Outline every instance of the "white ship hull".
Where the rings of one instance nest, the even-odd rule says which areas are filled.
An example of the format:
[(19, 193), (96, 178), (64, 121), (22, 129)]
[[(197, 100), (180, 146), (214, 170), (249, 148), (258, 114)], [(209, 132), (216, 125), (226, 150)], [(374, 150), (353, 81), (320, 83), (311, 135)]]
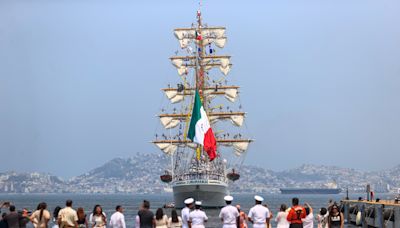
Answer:
[(209, 208), (219, 208), (225, 206), (225, 201), (222, 199), (228, 194), (227, 185), (225, 182), (215, 180), (189, 180), (185, 181), (177, 181), (172, 184), (173, 192), (175, 204), (177, 208), (184, 208), (184, 200), (191, 197), (198, 201), (202, 201), (202, 207)]

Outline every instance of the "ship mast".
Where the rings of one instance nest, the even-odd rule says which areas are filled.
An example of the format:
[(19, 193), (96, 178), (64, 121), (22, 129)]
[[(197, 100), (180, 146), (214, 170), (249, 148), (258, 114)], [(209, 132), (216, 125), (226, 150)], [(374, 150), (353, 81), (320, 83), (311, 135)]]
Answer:
[[(174, 157), (173, 174), (173, 181), (178, 181), (182, 176), (195, 174), (197, 178), (202, 179), (200, 172), (207, 173), (215, 173), (218, 177), (212, 177), (208, 176), (207, 178), (218, 178), (218, 180), (226, 181), (226, 178), (224, 157), (218, 156), (215, 160), (211, 162), (201, 155), (206, 156), (202, 147), (186, 139), (186, 134), (192, 112), (192, 100), (196, 90), (198, 91), (204, 108), (206, 112), (212, 128), (216, 127), (217, 121), (229, 121), (236, 127), (241, 127), (247, 113), (227, 108), (223, 111), (223, 105), (212, 107), (212, 102), (215, 97), (221, 96), (226, 98), (230, 102), (234, 103), (239, 93), (239, 86), (234, 86), (226, 85), (226, 76), (229, 72), (232, 66), (229, 55), (215, 55), (215, 49), (211, 49), (211, 45), (215, 46), (219, 48), (223, 48), (227, 39), (225, 35), (225, 27), (211, 27), (207, 25), (203, 25), (200, 8), (197, 12), (196, 25), (192, 24), (191, 28), (178, 28), (174, 29), (174, 33), (179, 42), (181, 48), (187, 52), (187, 56), (174, 56), (170, 57), (171, 63), (177, 68), (178, 72), (182, 79), (183, 84), (178, 84), (177, 88), (169, 88), (162, 89), (172, 104), (176, 104), (181, 103), (182, 110), (176, 114), (176, 107), (173, 113), (163, 113), (158, 115), (164, 128), (169, 130), (170, 134), (169, 137), (163, 134), (161, 139), (157, 138), (152, 142), (165, 153)], [(222, 147), (232, 147), (234, 154), (240, 157), (247, 149), (252, 140), (244, 138), (240, 133), (230, 135), (229, 132), (222, 134), (223, 130), (214, 131), (217, 143), (217, 152), (220, 156)], [(221, 78), (213, 78), (213, 81), (209, 76), (209, 71), (213, 68), (219, 68), (223, 75)], [(179, 133), (175, 135), (171, 135), (171, 130), (179, 126), (179, 132), (183, 129), (183, 136)], [(193, 81), (187, 82), (190, 68), (194, 74)], [(194, 154), (185, 149), (194, 149)], [(210, 49), (208, 55), (206, 50), (209, 45)], [(225, 86), (221, 83), (225, 80)], [(179, 170), (175, 169), (179, 166)]]

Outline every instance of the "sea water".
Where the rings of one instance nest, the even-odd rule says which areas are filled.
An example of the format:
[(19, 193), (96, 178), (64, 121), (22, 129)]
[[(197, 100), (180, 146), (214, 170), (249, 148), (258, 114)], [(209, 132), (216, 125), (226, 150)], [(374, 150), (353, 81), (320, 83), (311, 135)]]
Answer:
[[(107, 216), (108, 222), (112, 213), (114, 213), (116, 205), (122, 205), (126, 211), (124, 211), (127, 227), (134, 228), (134, 219), (137, 214), (140, 205), (144, 199), (150, 201), (151, 210), (154, 212), (165, 204), (173, 201), (173, 194), (153, 194), (149, 195), (133, 194), (112, 194), (108, 195), (96, 194), (87, 194), (83, 195), (79, 194), (0, 194), (0, 202), (7, 201), (11, 201), (16, 207), (20, 211), (23, 207), (33, 212), (40, 202), (46, 202), (48, 206), (48, 210), (52, 213), (56, 206), (64, 207), (66, 199), (73, 199), (73, 208), (83, 207), (88, 217), (92, 211), (95, 204), (100, 204)], [(321, 207), (327, 207), (329, 199), (338, 202), (346, 196), (341, 194), (339, 195), (298, 195), (301, 204), (308, 203), (313, 207), (315, 216)], [(282, 203), (290, 206), (293, 195), (269, 194), (258, 194), (265, 198), (263, 204), (266, 204), (275, 217)], [(254, 204), (254, 194), (232, 194), (234, 198), (233, 205), (240, 204), (242, 210), (247, 213)], [(215, 227), (223, 227), (218, 217), (219, 213), (219, 209), (204, 209), (209, 218), (206, 227), (214, 228)], [(382, 199), (386, 199), (394, 196), (386, 194), (376, 196)], [(349, 198), (356, 199), (360, 196), (364, 196), (364, 194), (352, 194)], [(171, 213), (171, 209), (163, 209), (169, 217)], [(276, 227), (276, 223), (272, 220), (272, 227)], [(4, 207), (1, 212), (8, 212)], [(316, 221), (314, 226), (317, 227)], [(180, 209), (177, 213), (180, 214)]]

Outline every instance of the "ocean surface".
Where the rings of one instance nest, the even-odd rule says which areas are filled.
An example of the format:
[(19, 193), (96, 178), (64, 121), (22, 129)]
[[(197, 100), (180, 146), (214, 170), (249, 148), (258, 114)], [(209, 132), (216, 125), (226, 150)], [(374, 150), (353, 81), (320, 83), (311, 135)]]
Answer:
[[(73, 200), (73, 208), (83, 207), (88, 216), (93, 209), (94, 205), (100, 204), (107, 215), (108, 220), (115, 209), (115, 205), (122, 205), (125, 209), (125, 216), (127, 227), (134, 228), (134, 219), (140, 205), (144, 199), (149, 200), (151, 205), (151, 209), (155, 212), (157, 208), (161, 207), (165, 204), (173, 201), (173, 194), (155, 194), (149, 195), (131, 194), (115, 194), (109, 195), (89, 194), (85, 195), (69, 194), (0, 194), (0, 202), (6, 201), (10, 201), (19, 209), (26, 208), (33, 212), (39, 202), (46, 202), (51, 215), (56, 206), (64, 206), (67, 199)], [(326, 207), (329, 200), (331, 199), (338, 202), (346, 196), (342, 194), (338, 195), (301, 195), (297, 196), (302, 203), (308, 202), (314, 209), (314, 215), (316, 215), (321, 207)], [(291, 199), (294, 195), (268, 194), (260, 194), (266, 200), (264, 201), (275, 216), (278, 211), (281, 204), (290, 205)], [(232, 194), (234, 197), (233, 205), (240, 204), (242, 209), (247, 213), (254, 203), (253, 198), (254, 194)], [(219, 209), (206, 209), (205, 211), (209, 218), (206, 227), (212, 228), (223, 227), (218, 217), (219, 213)], [(384, 199), (394, 198), (389, 194), (379, 195), (375, 196)], [(356, 199), (360, 196), (366, 197), (364, 194), (351, 194), (350, 199)], [(171, 209), (164, 209), (165, 213), (170, 216)], [(272, 227), (276, 227), (275, 221), (271, 221)], [(2, 212), (9, 212), (5, 209), (2, 209)], [(314, 226), (317, 227), (316, 221)], [(177, 211), (180, 215), (180, 210)]]

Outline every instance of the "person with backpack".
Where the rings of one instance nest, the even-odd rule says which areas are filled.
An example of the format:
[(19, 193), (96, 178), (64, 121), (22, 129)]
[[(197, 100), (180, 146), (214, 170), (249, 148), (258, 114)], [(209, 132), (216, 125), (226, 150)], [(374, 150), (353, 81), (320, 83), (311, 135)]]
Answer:
[(290, 224), (289, 228), (303, 228), (303, 223), (302, 218), (303, 220), (306, 216), (306, 212), (305, 208), (299, 205), (299, 199), (297, 198), (293, 198), (292, 201), (292, 206), (289, 211), (287, 218), (287, 219)]

